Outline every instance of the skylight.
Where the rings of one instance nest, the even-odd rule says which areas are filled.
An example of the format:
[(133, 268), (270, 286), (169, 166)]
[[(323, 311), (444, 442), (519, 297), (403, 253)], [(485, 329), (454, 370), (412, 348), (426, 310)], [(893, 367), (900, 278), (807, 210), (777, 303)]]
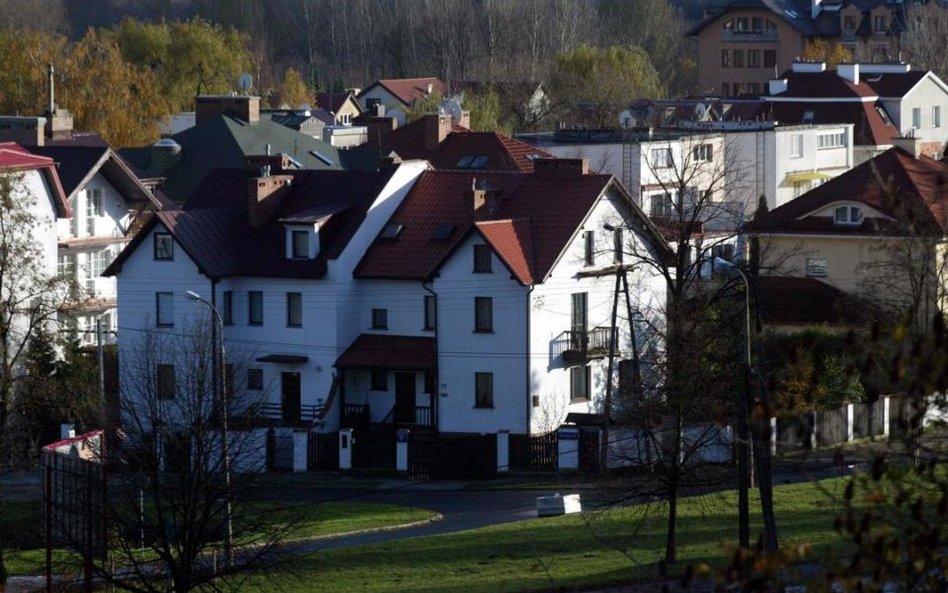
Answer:
[(318, 151), (313, 150), (309, 153), (325, 164), (330, 166), (335, 165), (335, 162), (330, 158), (322, 153)]
[(397, 238), (402, 231), (404, 227), (404, 225), (396, 223), (388, 223), (383, 229), (380, 235), (381, 238), (386, 239), (393, 239)]
[(480, 170), (485, 168), (490, 157), (483, 155), (479, 155), (477, 156), (464, 156), (457, 162), (456, 169)]
[(432, 240), (440, 241), (444, 241), (448, 239), (451, 235), (455, 229), (455, 225), (451, 224), (442, 224), (435, 229), (432, 234)]
[(305, 169), (304, 165), (298, 160), (290, 155), (283, 154), (282, 156), (287, 159), (288, 162), (294, 167), (298, 169)]

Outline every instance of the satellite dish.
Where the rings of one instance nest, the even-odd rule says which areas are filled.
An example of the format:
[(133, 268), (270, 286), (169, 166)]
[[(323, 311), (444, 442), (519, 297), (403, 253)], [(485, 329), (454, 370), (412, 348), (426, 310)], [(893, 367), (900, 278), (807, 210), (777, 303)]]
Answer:
[(407, 119), (405, 113), (397, 109), (393, 108), (386, 111), (385, 117), (394, 119), (397, 123), (399, 127), (403, 127), (406, 123)]
[(462, 117), (462, 111), (460, 99), (457, 97), (456, 97), (442, 101), (441, 110), (451, 116), (452, 122), (455, 125), (459, 125)]
[(246, 93), (252, 89), (253, 85), (253, 79), (251, 74), (245, 72), (239, 77), (238, 84), (239, 88)]
[(700, 121), (705, 119), (707, 114), (708, 110), (707, 106), (700, 102), (695, 105), (694, 112), (696, 119)]
[(619, 126), (623, 129), (628, 129), (634, 126), (637, 122), (635, 117), (630, 110), (626, 110), (621, 112), (619, 116)]

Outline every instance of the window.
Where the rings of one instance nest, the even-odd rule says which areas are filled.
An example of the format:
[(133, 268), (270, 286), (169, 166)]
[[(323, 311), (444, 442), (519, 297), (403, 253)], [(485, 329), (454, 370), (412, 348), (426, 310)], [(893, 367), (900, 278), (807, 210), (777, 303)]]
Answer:
[(921, 128), (921, 109), (916, 107), (912, 109), (912, 126), (915, 130)]
[(585, 366), (575, 367), (570, 369), (570, 395), (571, 401), (581, 401), (590, 399), (589, 387), (590, 385), (590, 367)]
[(342, 125), (351, 125), (351, 114), (347, 113), (343, 113), (345, 114), (340, 114), (339, 118)]
[(88, 235), (95, 235), (95, 218), (104, 214), (102, 188), (93, 188), (88, 190), (88, 195), (86, 205), (86, 231)]
[(693, 160), (697, 162), (709, 162), (712, 160), (713, 148), (711, 144), (703, 144), (693, 148)]
[(485, 244), (476, 244), (473, 250), (474, 262), (473, 273), (488, 273), (492, 271), (492, 257), (491, 248)]
[(667, 193), (660, 193), (649, 196), (649, 213), (650, 217), (669, 217), (673, 216), (673, 208), (674, 206), (671, 194)]
[(845, 132), (837, 132), (839, 133), (819, 134), (818, 137), (818, 149), (827, 149), (843, 147), (846, 145), (846, 141)]
[(388, 372), (384, 370), (373, 370), (371, 373), (371, 380), (370, 389), (373, 391), (388, 391)]
[(585, 231), (583, 236), (584, 238), (584, 264), (587, 266), (591, 266), (595, 264), (595, 236), (593, 231)]
[(65, 254), (59, 253), (57, 261), (57, 275), (62, 278), (70, 279), (74, 277), (76, 266), (76, 258), (75, 254)]
[(432, 295), (426, 295), (424, 298), (424, 324), (423, 329), (428, 330), (432, 330), (436, 329), (437, 320), (436, 303), (436, 298)]
[(752, 82), (748, 84), (748, 93), (752, 95), (759, 95), (761, 91), (760, 83)]
[(309, 231), (293, 230), (291, 233), (291, 257), (294, 259), (309, 259)]
[(475, 297), (475, 332), (493, 332), (492, 311), (492, 297)]
[(776, 66), (777, 61), (776, 54), (776, 50), (764, 50), (763, 55), (764, 67), (772, 67)]
[(721, 66), (728, 69), (731, 65), (731, 53), (729, 49), (722, 49), (721, 56)]
[(763, 17), (752, 17), (751, 22), (751, 30), (758, 32), (763, 30)]
[(651, 163), (654, 168), (664, 168), (673, 166), (672, 149), (670, 148), (651, 149)]
[(302, 294), (299, 292), (287, 292), (286, 295), (287, 319), (287, 327), (302, 327)]
[(248, 325), (263, 325), (263, 293), (260, 291), (248, 291)]
[(792, 194), (794, 198), (798, 197), (810, 190), (811, 183), (808, 181), (794, 181)]
[(940, 127), (940, 106), (932, 106), (932, 127), (936, 128)]
[(475, 408), (493, 408), (493, 373), (477, 372), (475, 375)]
[(721, 92), (722, 96), (730, 96), (730, 84), (725, 82), (721, 84), (722, 89)]
[(861, 223), (863, 219), (863, 213), (861, 208), (857, 206), (840, 206), (835, 209), (834, 214), (834, 223), (846, 225), (857, 225)]
[(373, 308), (371, 312), (371, 329), (388, 329), (387, 316), (387, 309), (379, 308)]
[(224, 291), (222, 295), (222, 309), (221, 314), (223, 325), (233, 325), (233, 291)]
[(380, 239), (386, 239), (393, 240), (397, 238), (405, 226), (397, 223), (387, 223), (380, 234)]
[(173, 292), (156, 292), (156, 324), (160, 327), (172, 327), (174, 318), (173, 309)]
[(163, 261), (173, 260), (174, 254), (174, 243), (170, 233), (154, 233), (154, 259), (157, 260), (165, 260)]
[(806, 258), (806, 267), (805, 272), (807, 277), (827, 277), (827, 263), (825, 259)]
[(744, 50), (739, 50), (735, 49), (737, 50), (733, 50), (733, 54), (732, 59), (733, 63), (733, 67), (738, 68), (744, 68)]
[(760, 54), (760, 50), (747, 50), (747, 66), (752, 68), (756, 68), (760, 67), (760, 61), (761, 57)]
[(790, 138), (790, 158), (803, 158), (803, 134), (793, 134)]
[(623, 263), (624, 251), (623, 230), (620, 228), (616, 228), (613, 233), (613, 261), (615, 264), (619, 264)]
[(254, 367), (247, 370), (247, 390), (259, 391), (263, 389), (264, 383), (264, 378), (263, 369)]
[(156, 368), (156, 391), (158, 400), (170, 400), (174, 399), (176, 395), (175, 368), (173, 364), (158, 364)]
[(881, 15), (874, 16), (874, 30), (877, 32), (882, 32), (886, 31), (887, 27), (887, 21), (886, 17)]
[(857, 24), (855, 16), (850, 15), (848, 16), (844, 16), (844, 26), (843, 24), (844, 30), (848, 33), (852, 33), (856, 28)]
[(572, 345), (576, 350), (585, 351), (587, 347), (588, 307), (588, 294), (584, 292), (582, 293), (573, 293), (571, 296), (571, 325), (570, 325), (573, 343)]

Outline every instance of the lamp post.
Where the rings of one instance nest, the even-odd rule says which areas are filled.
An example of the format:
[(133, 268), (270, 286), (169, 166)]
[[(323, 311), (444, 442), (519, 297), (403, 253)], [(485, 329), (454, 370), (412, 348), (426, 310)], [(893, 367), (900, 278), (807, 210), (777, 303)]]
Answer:
[(224, 552), (226, 566), (231, 566), (233, 559), (233, 541), (230, 460), (228, 450), (228, 401), (226, 379), (226, 354), (224, 342), (224, 325), (222, 317), (216, 306), (190, 289), (185, 293), (189, 300), (201, 303), (208, 307), (216, 319), (217, 325), (216, 337), (212, 335), (212, 347), (216, 346), (217, 335), (220, 339), (219, 360), (213, 365), (214, 383), (219, 390), (217, 394), (220, 410), (221, 465), (224, 478), (225, 494), (225, 513)]
[(750, 478), (750, 439), (748, 422), (750, 410), (752, 369), (751, 346), (750, 283), (745, 271), (734, 263), (719, 257), (714, 257), (712, 267), (717, 270), (724, 269), (737, 271), (742, 279), (745, 289), (745, 337), (744, 360), (744, 394), (739, 400), (739, 404), (737, 418), (739, 498), (738, 502), (739, 518), (739, 544), (745, 548), (749, 547), (749, 500)]

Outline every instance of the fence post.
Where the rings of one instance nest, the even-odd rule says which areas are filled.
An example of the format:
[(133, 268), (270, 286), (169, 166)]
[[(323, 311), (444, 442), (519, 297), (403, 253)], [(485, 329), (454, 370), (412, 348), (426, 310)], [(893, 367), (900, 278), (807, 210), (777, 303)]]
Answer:
[(400, 472), (408, 472), (408, 451), (410, 430), (406, 429), (399, 429), (396, 433), (396, 470)]
[(851, 403), (846, 405), (847, 415), (847, 442), (852, 442), (855, 438), (855, 405)]
[(309, 451), (308, 440), (309, 435), (308, 431), (302, 431), (298, 430), (293, 432), (293, 449), (292, 468), (294, 473), (299, 473), (306, 472), (308, 468), (308, 455)]
[(580, 444), (579, 428), (571, 426), (559, 427), (558, 434), (558, 469), (562, 471), (565, 470), (578, 470), (580, 454), (579, 450)]
[(348, 470), (352, 469), (352, 448), (353, 444), (352, 437), (352, 428), (344, 428), (339, 430), (338, 436), (339, 440), (338, 452), (339, 456), (339, 470)]
[(891, 398), (888, 396), (884, 396), (883, 424), (883, 436), (887, 438), (890, 436), (891, 403)]
[(771, 438), (770, 443), (771, 453), (772, 457), (777, 455), (777, 442), (778, 438), (777, 427), (777, 417), (771, 417), (770, 422)]
[(496, 434), (497, 442), (497, 473), (504, 473), (509, 472), (510, 467), (509, 430), (501, 430)]

